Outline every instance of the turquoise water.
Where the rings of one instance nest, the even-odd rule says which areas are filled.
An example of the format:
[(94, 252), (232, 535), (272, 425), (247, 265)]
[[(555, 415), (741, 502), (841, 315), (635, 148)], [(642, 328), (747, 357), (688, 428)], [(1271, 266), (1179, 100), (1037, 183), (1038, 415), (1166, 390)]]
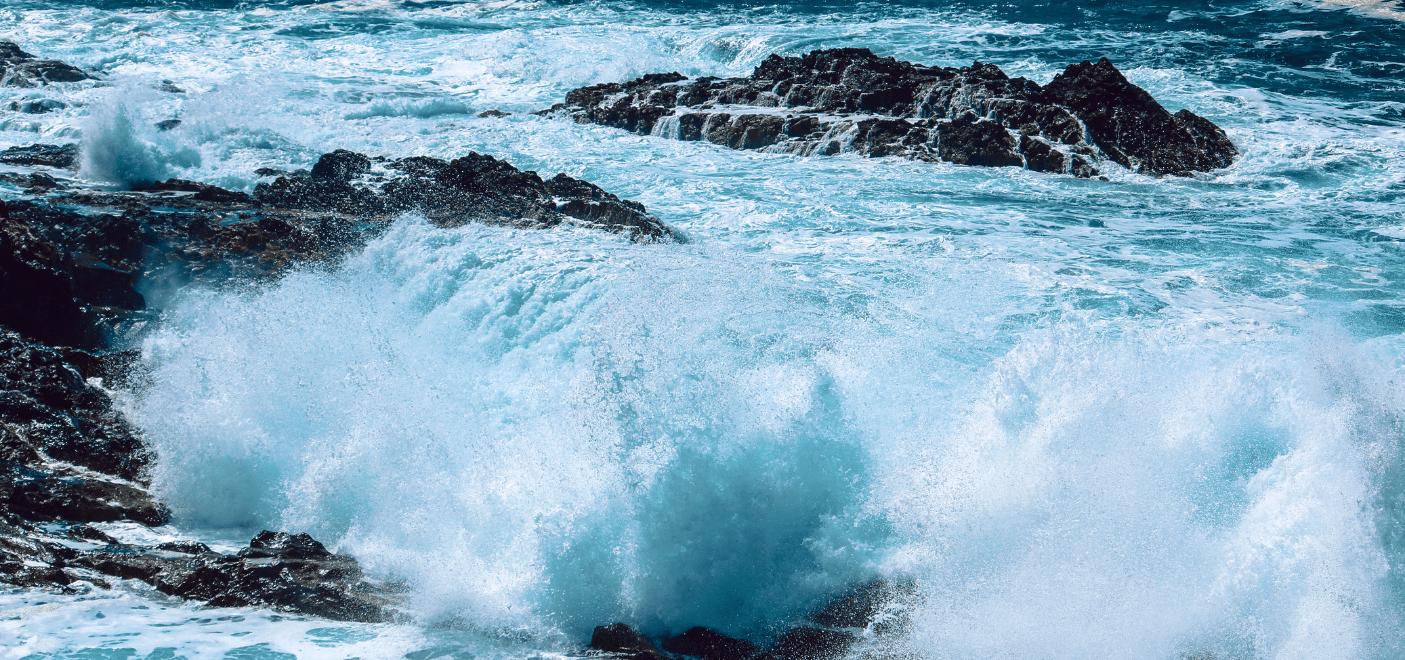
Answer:
[[(256, 167), (306, 167), (335, 147), (394, 157), (485, 152), (548, 175), (563, 171), (640, 202), (691, 239), (687, 244), (643, 245), (585, 229), (436, 228), (411, 215), (338, 268), (297, 272), (273, 287), (226, 293), (148, 282), (166, 320), (141, 346), (155, 384), (120, 396), (161, 456), (154, 482), (177, 516), (160, 534), (236, 541), (265, 526), (309, 533), (383, 577), (405, 580), (412, 623), (370, 627), (166, 602), (139, 588), (63, 598), (28, 592), (0, 596), (0, 634), (17, 633), (0, 657), (555, 657), (583, 645), (592, 626), (623, 620), (659, 636), (702, 624), (762, 642), (842, 586), (879, 575), (914, 579), (920, 594), (908, 635), (863, 645), (857, 653), (938, 659), (1400, 658), (1405, 611), (1405, 411), (1402, 285), (1405, 281), (1405, 28), (1389, 6), (1273, 2), (1013, 5), (425, 2), (353, 0), (328, 3), (8, 3), (0, 12), (5, 34), (36, 54), (102, 70), (108, 84), (0, 92), (3, 101), (48, 97), (71, 106), (49, 114), (0, 116), (0, 146), (81, 140), (90, 154), (78, 176), (99, 183), (169, 175), (250, 190)], [(1110, 181), (887, 159), (811, 158), (737, 151), (531, 116), (575, 87), (674, 69), (688, 75), (744, 75), (768, 54), (852, 45), (935, 66), (989, 62), (1044, 83), (1072, 62), (1106, 55), (1172, 111), (1187, 107), (1224, 127), (1244, 155), (1231, 168), (1190, 179), (1145, 177), (1105, 165)], [(168, 133), (150, 126), (170, 117), (184, 122)]]

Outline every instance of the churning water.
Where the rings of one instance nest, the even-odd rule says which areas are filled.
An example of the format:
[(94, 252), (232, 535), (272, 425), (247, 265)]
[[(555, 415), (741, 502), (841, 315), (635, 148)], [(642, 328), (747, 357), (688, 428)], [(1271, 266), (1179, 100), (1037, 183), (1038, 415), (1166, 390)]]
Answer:
[[(341, 266), (296, 272), (275, 285), (243, 291), (151, 290), (166, 318), (141, 347), (153, 384), (122, 397), (160, 456), (154, 483), (176, 514), (174, 527), (149, 532), (110, 524), (113, 534), (181, 534), (238, 546), (261, 527), (308, 532), (385, 578), (404, 580), (414, 624), (341, 624), (251, 610), (201, 610), (134, 588), (65, 599), (26, 591), (0, 596), (0, 658), (548, 658), (580, 648), (593, 626), (623, 620), (658, 635), (701, 625), (762, 641), (844, 586), (879, 575), (914, 580), (920, 594), (907, 636), (858, 652), (917, 659), (1399, 659), (1405, 654), (1405, 27), (1392, 3), (1341, 2), (815, 3), (721, 6), (706, 2), (61, 2), (6, 2), (3, 34), (36, 54), (103, 71), (110, 86), (3, 90), (4, 101), (49, 98), (69, 106), (45, 115), (0, 114), (2, 145), (82, 141), (84, 179), (113, 183), (176, 176), (249, 190), (256, 167), (305, 167), (335, 147), (395, 157), (485, 152), (548, 175), (562, 170), (639, 201), (692, 239), (686, 244), (642, 245), (587, 229), (438, 228), (410, 215)], [(743, 75), (769, 54), (853, 45), (935, 66), (990, 62), (1043, 84), (1069, 63), (1106, 55), (1172, 111), (1187, 107), (1223, 126), (1244, 154), (1231, 168), (1195, 178), (1151, 178), (1112, 168), (1109, 181), (898, 160), (756, 154), (531, 116), (577, 86), (675, 70), (688, 75)]]

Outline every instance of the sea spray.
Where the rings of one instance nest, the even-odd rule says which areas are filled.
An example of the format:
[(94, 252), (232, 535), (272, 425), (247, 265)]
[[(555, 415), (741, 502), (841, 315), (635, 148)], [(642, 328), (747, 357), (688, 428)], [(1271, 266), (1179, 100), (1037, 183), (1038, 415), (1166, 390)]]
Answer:
[(83, 124), (81, 176), (90, 179), (119, 185), (125, 188), (139, 187), (172, 177), (179, 168), (194, 168), (201, 164), (200, 152), (192, 146), (180, 144), (168, 133), (157, 128), (154, 120), (145, 117), (142, 110), (151, 105), (149, 92), (130, 87), (112, 89), (103, 101), (97, 104)]

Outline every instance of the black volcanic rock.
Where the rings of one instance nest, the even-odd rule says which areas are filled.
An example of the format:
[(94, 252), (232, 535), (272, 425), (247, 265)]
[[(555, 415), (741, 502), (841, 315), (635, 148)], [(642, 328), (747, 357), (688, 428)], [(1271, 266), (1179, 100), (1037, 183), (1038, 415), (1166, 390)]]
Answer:
[[(442, 226), (475, 221), (533, 227), (572, 222), (649, 241), (672, 236), (672, 231), (638, 204), (563, 174), (549, 180), (476, 152), (460, 159), (408, 158), (377, 171), (383, 161), (345, 150), (325, 154), (312, 171), (283, 172), (250, 195), (195, 181), (172, 179), (138, 190), (113, 192), (62, 184), (42, 172), (6, 173), (4, 180), (26, 184), (37, 199), (0, 201), (0, 583), (70, 592), (108, 584), (110, 578), (142, 580), (165, 593), (218, 606), (260, 606), (351, 621), (390, 621), (393, 590), (367, 581), (353, 558), (333, 554), (307, 534), (262, 532), (234, 557), (213, 552), (199, 543), (177, 542), (148, 548), (127, 546), (85, 523), (133, 521), (150, 526), (166, 524), (171, 514), (148, 490), (147, 471), (155, 458), (116, 407), (103, 384), (142, 382), (131, 345), (156, 319), (137, 285), (152, 280), (168, 285), (242, 286), (274, 279), (294, 265), (332, 262), (380, 234), (401, 212), (420, 211)], [(36, 145), (0, 153), (0, 161), (26, 166), (72, 166), (77, 148)]]
[(1071, 66), (1045, 87), (1023, 78), (1010, 78), (996, 66), (977, 62), (966, 68), (935, 68), (876, 56), (865, 48), (815, 50), (801, 57), (770, 56), (746, 78), (688, 78), (676, 73), (652, 74), (624, 83), (608, 83), (575, 89), (545, 114), (564, 113), (578, 121), (685, 140), (705, 140), (732, 148), (829, 155), (844, 152), (988, 166), (1016, 166), (1083, 177), (1096, 176), (1095, 160), (1102, 156), (1142, 173), (1184, 175), (1224, 167), (1232, 163), (1238, 151), (1219, 127), (1184, 109), (1173, 116), (1105, 59)]
[(77, 144), (56, 145), (48, 144), (36, 144), (23, 147), (12, 147), (0, 152), (0, 163), (25, 167), (42, 166), (70, 169), (76, 167), (78, 162), (79, 152)]
[(80, 69), (56, 60), (41, 60), (24, 51), (16, 43), (0, 40), (0, 86), (21, 87), (33, 87), (58, 82), (74, 82), (92, 79), (92, 77)]
[(379, 622), (392, 620), (396, 589), (367, 581), (354, 558), (331, 553), (306, 534), (293, 535), (263, 531), (251, 542), (251, 546), (232, 556), (213, 552), (205, 545), (192, 542), (176, 542), (147, 547), (113, 544), (86, 552), (71, 552), (69, 557), (51, 558), (49, 562), (69, 569), (68, 579), (87, 578), (89, 573), (147, 582), (163, 593), (205, 603), (214, 607), (259, 606), (346, 621)]
[(310, 174), (314, 178), (325, 178), (343, 180), (352, 179), (369, 171), (371, 166), (371, 159), (362, 154), (341, 149), (322, 155), (312, 169)]
[(776, 642), (757, 657), (758, 660), (833, 660), (843, 656), (858, 638), (851, 632), (803, 626), (791, 629), (781, 636)]
[(1206, 171), (1227, 166), (1232, 163), (1237, 151), (1222, 131), (1212, 123), (1186, 110), (1171, 115), (1144, 90), (1130, 83), (1105, 57), (1094, 64), (1087, 61), (1070, 66), (1044, 88), (1044, 99), (1071, 109), (1087, 126), (1094, 140), (1109, 157), (1125, 166), (1145, 173), (1187, 175), (1196, 171)]
[(759, 648), (748, 640), (735, 639), (713, 630), (702, 627), (694, 627), (681, 634), (665, 640), (662, 646), (667, 652), (697, 657), (706, 660), (747, 660), (759, 653)]
[(608, 626), (598, 626), (593, 631), (590, 648), (615, 654), (633, 660), (669, 660), (668, 656), (664, 653), (648, 638), (624, 623), (616, 623)]

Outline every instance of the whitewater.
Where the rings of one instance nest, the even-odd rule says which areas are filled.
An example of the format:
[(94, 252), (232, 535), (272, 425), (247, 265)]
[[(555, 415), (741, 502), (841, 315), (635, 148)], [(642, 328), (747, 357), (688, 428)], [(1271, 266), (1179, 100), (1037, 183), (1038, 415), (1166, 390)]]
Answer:
[[(405, 622), (357, 625), (253, 609), (200, 609), (134, 583), (74, 597), (21, 590), (0, 592), (0, 659), (557, 658), (579, 654), (595, 626), (621, 621), (658, 636), (700, 625), (763, 642), (839, 590), (878, 576), (917, 585), (904, 635), (858, 645), (855, 659), (1391, 660), (1405, 657), (1405, 27), (1393, 3), (1197, 2), (994, 5), (974, 2), (716, 4), (704, 2), (343, 1), (326, 3), (12, 0), (0, 6), (0, 35), (36, 54), (102, 72), (105, 84), (0, 90), (0, 106), (51, 98), (60, 106), (45, 114), (0, 113), (0, 146), (81, 142), (80, 178), (113, 186), (171, 176), (251, 191), (257, 167), (306, 168), (334, 147), (394, 158), (486, 153), (547, 177), (562, 171), (644, 204), (688, 240), (651, 245), (584, 228), (437, 227), (411, 213), (342, 263), (303, 268), (270, 285), (214, 290), (168, 280), (142, 283), (161, 319), (135, 338), (145, 376), (113, 393), (159, 455), (152, 486), (176, 514), (171, 525), (95, 524), (125, 542), (188, 539), (236, 550), (261, 528), (308, 533), (404, 589)], [(1104, 162), (1105, 180), (889, 158), (809, 157), (732, 150), (534, 115), (576, 87), (674, 70), (689, 76), (744, 76), (767, 56), (846, 46), (940, 67), (989, 62), (1043, 84), (1071, 63), (1106, 56), (1172, 112), (1186, 107), (1223, 127), (1242, 154), (1230, 168), (1191, 177), (1146, 177)]]

